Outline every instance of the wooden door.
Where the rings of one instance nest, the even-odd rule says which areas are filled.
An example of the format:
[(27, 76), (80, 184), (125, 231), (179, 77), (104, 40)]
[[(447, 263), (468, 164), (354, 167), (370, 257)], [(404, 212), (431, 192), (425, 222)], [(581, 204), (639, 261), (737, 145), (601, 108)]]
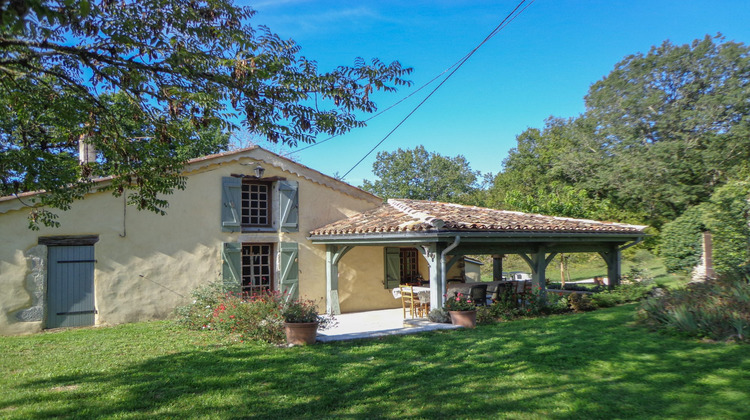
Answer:
[(81, 246), (48, 246), (47, 302), (47, 328), (87, 326), (94, 325), (95, 316), (94, 295), (94, 245), (83, 245)]

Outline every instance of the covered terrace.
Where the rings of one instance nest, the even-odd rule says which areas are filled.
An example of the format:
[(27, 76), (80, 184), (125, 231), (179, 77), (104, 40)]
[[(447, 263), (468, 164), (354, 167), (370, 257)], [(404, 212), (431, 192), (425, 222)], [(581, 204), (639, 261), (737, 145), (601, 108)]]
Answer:
[[(326, 246), (326, 306), (329, 313), (340, 314), (338, 291), (338, 263), (345, 254), (355, 247), (362, 246), (397, 247), (412, 247), (418, 250), (429, 264), (430, 296), (430, 308), (442, 307), (447, 289), (446, 272), (459, 260), (458, 256), (490, 254), (498, 257), (505, 254), (518, 254), (528, 263), (532, 276), (532, 285), (545, 291), (546, 267), (558, 253), (596, 252), (607, 263), (610, 288), (619, 283), (621, 272), (620, 251), (641, 241), (645, 235), (643, 226), (539, 215), (439, 202), (400, 199), (391, 199), (379, 207), (327, 225), (312, 231), (309, 238), (313, 243)], [(496, 263), (494, 278), (499, 278), (501, 269)]]

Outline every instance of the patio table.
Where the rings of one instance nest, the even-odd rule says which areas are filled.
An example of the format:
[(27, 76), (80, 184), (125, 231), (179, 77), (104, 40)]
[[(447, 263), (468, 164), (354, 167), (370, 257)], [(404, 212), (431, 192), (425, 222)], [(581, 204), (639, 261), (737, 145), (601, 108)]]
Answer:
[[(416, 293), (420, 301), (426, 303), (430, 303), (430, 288), (421, 286), (414, 286), (413, 289), (414, 293)], [(396, 288), (392, 289), (392, 293), (395, 299), (401, 299), (401, 293), (400, 288), (396, 287)]]

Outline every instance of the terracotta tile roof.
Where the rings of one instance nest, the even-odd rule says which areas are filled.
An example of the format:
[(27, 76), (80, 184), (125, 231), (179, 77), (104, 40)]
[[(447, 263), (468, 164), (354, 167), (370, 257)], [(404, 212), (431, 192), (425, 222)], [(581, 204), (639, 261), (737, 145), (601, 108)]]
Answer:
[(546, 232), (563, 233), (626, 233), (642, 234), (646, 226), (642, 226), (549, 216), (430, 201), (399, 199), (390, 199), (387, 203), (378, 208), (335, 222), (312, 231), (311, 236), (321, 236), (378, 233), (459, 231), (474, 232), (519, 232), (542, 233)]

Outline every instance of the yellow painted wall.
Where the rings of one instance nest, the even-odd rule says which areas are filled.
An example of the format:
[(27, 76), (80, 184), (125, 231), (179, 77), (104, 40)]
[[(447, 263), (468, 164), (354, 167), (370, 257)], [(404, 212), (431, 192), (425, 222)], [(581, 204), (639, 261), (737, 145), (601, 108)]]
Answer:
[[(300, 295), (323, 302), (325, 294), (325, 247), (312, 245), (306, 238), (310, 230), (379, 205), (379, 200), (373, 197), (357, 198), (265, 163), (265, 177), (277, 176), (299, 182), (300, 230), (295, 233), (240, 233), (222, 232), (220, 223), (221, 197), (221, 177), (236, 173), (251, 173), (255, 161), (244, 157), (242, 162), (252, 164), (244, 167), (237, 161), (209, 165), (188, 175), (186, 189), (166, 197), (170, 203), (166, 217), (128, 207), (124, 216), (123, 198), (115, 198), (108, 192), (90, 194), (66, 212), (58, 211), (61, 228), (43, 228), (37, 232), (27, 229), (27, 209), (10, 211), (0, 215), (0, 334), (7, 335), (37, 332), (44, 328), (43, 322), (19, 322), (16, 317), (17, 312), (32, 305), (32, 294), (27, 277), (33, 270), (26, 254), (39, 252), (38, 236), (99, 234), (99, 242), (95, 244), (95, 298), (97, 311), (96, 324), (113, 324), (167, 318), (175, 307), (188, 301), (190, 291), (200, 284), (219, 279), (221, 272), (220, 250), (223, 242), (256, 241), (279, 242), (295, 242), (299, 243)], [(349, 278), (341, 282), (353, 290), (361, 287), (352, 285), (365, 279), (361, 293), (342, 294), (342, 308), (361, 309), (372, 307), (373, 300), (360, 298), (370, 291), (369, 279), (377, 273), (382, 277), (382, 251), (354, 250), (343, 259), (343, 274)], [(367, 262), (361, 278), (354, 270), (354, 265)], [(374, 300), (385, 307), (392, 307), (386, 298)]]
[(386, 289), (384, 283), (384, 247), (359, 246), (354, 248), (343, 256), (339, 264), (339, 294), (340, 306), (342, 313), (401, 307), (401, 299), (394, 299), (391, 289)]

